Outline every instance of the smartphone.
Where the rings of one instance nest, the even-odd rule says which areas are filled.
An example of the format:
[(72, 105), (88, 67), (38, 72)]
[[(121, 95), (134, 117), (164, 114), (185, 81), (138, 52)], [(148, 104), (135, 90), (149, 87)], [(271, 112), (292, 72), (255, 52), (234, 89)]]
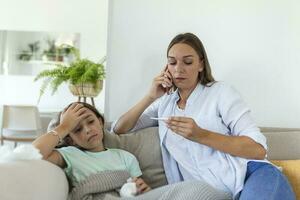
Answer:
[[(171, 87), (167, 87), (167, 85), (163, 84), (162, 83), (162, 87), (166, 89), (166, 92), (169, 94), (172, 90), (173, 92), (174, 86), (173, 80), (171, 80), (169, 79), (171, 78), (167, 77), (171, 82), (172, 84), (172, 86)], [(170, 73), (168, 70), (168, 68), (166, 64), (165, 72), (169, 72)]]

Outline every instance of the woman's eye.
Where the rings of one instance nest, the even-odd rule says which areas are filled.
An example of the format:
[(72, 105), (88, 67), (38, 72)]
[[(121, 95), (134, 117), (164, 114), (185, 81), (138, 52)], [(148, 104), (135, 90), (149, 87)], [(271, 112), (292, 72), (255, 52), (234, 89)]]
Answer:
[(176, 62), (169, 62), (169, 65), (176, 65)]
[(95, 121), (93, 120), (92, 120), (87, 123), (91, 124)]
[(190, 61), (185, 61), (184, 63), (187, 65), (191, 65), (193, 63)]

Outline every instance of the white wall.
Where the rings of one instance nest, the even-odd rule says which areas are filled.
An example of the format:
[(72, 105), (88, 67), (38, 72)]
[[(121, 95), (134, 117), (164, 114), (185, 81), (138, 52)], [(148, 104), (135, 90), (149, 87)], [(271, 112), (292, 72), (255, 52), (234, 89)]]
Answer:
[(299, 66), (300, 62), (300, 14), (299, 10), (300, 4), (298, 0), (274, 1), (249, 0), (239, 1), (235, 0), (221, 1), (188, 0), (184, 1), (178, 0), (170, 0), (164, 1), (156, 0), (148, 1), (132, 0), (122, 1), (110, 0), (109, 5), (108, 58), (108, 72), (105, 108), (109, 121), (115, 119), (137, 102), (147, 91), (153, 78), (162, 68), (166, 62), (166, 48), (171, 39), (177, 34), (183, 32), (192, 32), (198, 35), (205, 45), (215, 78), (226, 82), (234, 86), (242, 95), (252, 110), (254, 118), (260, 126), (300, 127), (300, 70)]
[[(65, 32), (75, 32), (80, 34), (80, 45), (82, 57), (87, 57), (95, 61), (100, 60), (106, 53), (107, 22), (108, 8), (108, 0), (90, 0), (86, 1), (80, 0), (76, 1), (72, 0), (42, 0), (12, 0), (8, 1), (4, 0), (0, 0), (0, 29), (9, 30), (38, 31)], [(40, 83), (34, 83), (32, 76), (0, 76), (0, 104), (36, 104), (38, 98)], [(71, 95), (66, 85), (59, 89), (58, 93), (52, 96), (48, 92), (43, 96), (39, 106), (42, 110), (48, 109), (59, 110), (72, 101), (77, 99)], [(98, 108), (104, 112), (104, 91), (94, 100)]]

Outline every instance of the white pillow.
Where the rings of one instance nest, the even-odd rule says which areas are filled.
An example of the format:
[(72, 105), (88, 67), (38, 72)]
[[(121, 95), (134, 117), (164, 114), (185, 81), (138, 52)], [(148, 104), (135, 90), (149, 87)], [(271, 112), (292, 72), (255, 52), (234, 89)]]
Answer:
[(47, 161), (41, 160), (25, 160), (23, 161), (15, 161), (0, 163), (0, 199), (7, 200), (66, 200), (68, 195), (68, 183), (65, 174), (62, 169), (51, 163)]

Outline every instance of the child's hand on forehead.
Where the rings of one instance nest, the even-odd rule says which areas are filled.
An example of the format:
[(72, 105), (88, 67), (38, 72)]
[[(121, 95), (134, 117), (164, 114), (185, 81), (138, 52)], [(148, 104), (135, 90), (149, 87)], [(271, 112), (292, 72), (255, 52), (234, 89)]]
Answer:
[(68, 132), (72, 131), (82, 120), (87, 118), (91, 115), (85, 111), (89, 110), (81, 104), (79, 103), (73, 103), (70, 107), (65, 110), (61, 115), (60, 125)]

